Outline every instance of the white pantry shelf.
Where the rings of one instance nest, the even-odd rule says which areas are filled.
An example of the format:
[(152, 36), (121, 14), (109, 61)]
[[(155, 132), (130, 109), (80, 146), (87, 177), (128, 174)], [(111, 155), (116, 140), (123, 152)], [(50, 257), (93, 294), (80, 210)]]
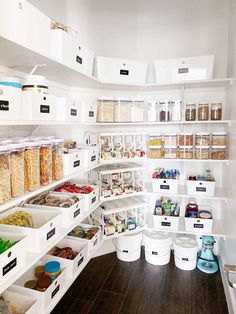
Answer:
[(227, 159), (223, 160), (209, 159), (189, 159), (171, 158), (124, 158), (120, 159), (100, 160), (100, 165), (120, 164), (121, 163), (143, 163), (152, 161), (153, 162), (155, 161), (156, 163), (167, 162), (180, 162), (193, 163), (197, 163), (201, 162), (202, 163), (225, 163), (228, 165), (230, 161)]
[(133, 234), (144, 231), (145, 230), (147, 230), (147, 225), (143, 226), (145, 227), (137, 227), (136, 229), (132, 230), (129, 231), (129, 230), (126, 231), (118, 234), (107, 236), (103, 235), (103, 239), (106, 240), (111, 240), (122, 237), (123, 236), (124, 236), (128, 235)]

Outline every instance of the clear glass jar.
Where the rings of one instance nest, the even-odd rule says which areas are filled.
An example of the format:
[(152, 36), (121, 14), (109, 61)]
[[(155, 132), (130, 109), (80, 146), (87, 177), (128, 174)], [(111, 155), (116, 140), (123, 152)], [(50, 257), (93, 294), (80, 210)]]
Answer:
[(51, 183), (52, 181), (52, 141), (50, 140), (43, 140), (45, 141), (41, 141), (40, 154), (40, 184), (43, 185), (47, 185)]
[(162, 141), (162, 134), (160, 133), (155, 134), (157, 135), (150, 135), (149, 138), (149, 144), (150, 148), (152, 146), (161, 146), (163, 142)]
[(164, 158), (169, 159), (173, 159), (177, 158), (177, 154), (178, 154), (177, 150), (177, 146), (166, 146), (168, 147), (164, 147)]
[(128, 99), (117, 99), (119, 100), (115, 103), (114, 118), (114, 122), (131, 122), (131, 109), (132, 101)]
[(225, 132), (213, 132), (212, 135), (212, 145), (215, 146), (226, 146), (227, 144), (227, 133)]
[(185, 115), (185, 120), (188, 121), (195, 121), (196, 119), (196, 104), (190, 103), (192, 104), (186, 104)]
[(206, 132), (202, 132), (200, 133), (196, 133), (195, 136), (195, 140), (196, 146), (209, 146), (210, 144), (210, 133)]
[(209, 104), (207, 103), (200, 103), (198, 106), (198, 120), (201, 121), (205, 121), (209, 119)]
[(52, 179), (55, 180), (59, 180), (63, 178), (63, 150), (64, 140), (62, 139), (53, 139), (52, 158)]
[(13, 143), (12, 145), (11, 143), (10, 164), (10, 168), (11, 188), (11, 193), (12, 197), (16, 197), (20, 196), (24, 194), (25, 190), (24, 183), (25, 185), (24, 178), (24, 158), (25, 144), (23, 143)]
[(159, 102), (158, 106), (159, 110), (159, 121), (162, 122), (166, 122), (171, 121), (171, 112), (169, 107), (169, 103), (166, 101), (162, 101), (164, 102)]
[(179, 136), (179, 146), (192, 146), (193, 144), (193, 134), (191, 133), (180, 133)]
[(115, 102), (112, 98), (102, 99), (102, 98), (98, 100), (98, 107), (97, 118), (97, 122), (114, 122), (114, 108)]
[(1, 145), (0, 148), (0, 204), (2, 204), (10, 200), (11, 196), (10, 174), (10, 152), (11, 148), (9, 146), (5, 145)]
[(177, 134), (175, 133), (171, 133), (167, 134), (168, 133), (164, 134), (164, 146), (177, 146)]
[(25, 145), (24, 162), (24, 166), (25, 184), (24, 182), (25, 187), (25, 191), (34, 191), (40, 187), (40, 142), (36, 142), (31, 141), (33, 142), (26, 142)]
[(179, 149), (179, 158), (182, 159), (193, 159), (193, 146), (180, 146)]
[(149, 150), (149, 158), (151, 158), (155, 159), (155, 158), (159, 159), (163, 158), (164, 153), (162, 147), (163, 146), (157, 146), (154, 148), (150, 147)]
[(210, 159), (210, 147), (208, 146), (196, 146), (195, 153), (196, 160), (197, 159)]
[(212, 146), (212, 159), (223, 160), (227, 159), (226, 158), (226, 146)]
[(214, 103), (212, 103), (211, 106), (211, 120), (222, 120), (222, 103), (218, 102)]

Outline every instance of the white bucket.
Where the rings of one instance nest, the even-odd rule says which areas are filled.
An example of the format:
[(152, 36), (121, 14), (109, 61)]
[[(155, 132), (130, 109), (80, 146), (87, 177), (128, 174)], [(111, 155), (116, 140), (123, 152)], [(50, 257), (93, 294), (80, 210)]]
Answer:
[(172, 240), (168, 233), (167, 232), (149, 231), (145, 231), (143, 234), (143, 243), (145, 247), (145, 258), (148, 263), (155, 265), (165, 265), (169, 263), (170, 259), (171, 248)]
[(192, 238), (188, 237), (178, 237), (174, 242), (174, 247), (175, 263), (176, 267), (177, 267), (183, 270), (192, 270), (196, 268), (198, 245), (197, 241)]
[(142, 233), (135, 233), (137, 234), (132, 234), (123, 236), (114, 240), (117, 254), (117, 258), (123, 261), (131, 262), (139, 259), (141, 255), (141, 249)]

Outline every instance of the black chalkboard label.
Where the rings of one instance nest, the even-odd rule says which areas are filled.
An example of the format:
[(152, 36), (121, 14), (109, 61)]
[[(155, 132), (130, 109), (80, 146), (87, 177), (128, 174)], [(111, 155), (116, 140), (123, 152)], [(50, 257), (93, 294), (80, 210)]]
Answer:
[(188, 73), (189, 72), (189, 68), (179, 68), (178, 71), (179, 75), (180, 74)]
[(183, 261), (189, 261), (189, 259), (187, 258), (182, 258)]
[(80, 213), (80, 208), (74, 212), (74, 218), (76, 218)]
[(124, 75), (128, 76), (129, 74), (129, 70), (120, 69), (120, 75)]
[(80, 164), (80, 160), (78, 160), (74, 162), (74, 168), (79, 166)]
[(91, 162), (96, 160), (96, 155), (95, 155), (91, 157)]
[(170, 189), (170, 185), (160, 185), (160, 189), (169, 190)]
[(161, 222), (161, 225), (164, 226), (171, 226), (171, 222)]
[(17, 258), (14, 259), (6, 265), (3, 267), (2, 272), (2, 276), (4, 276), (10, 271), (17, 265)]
[(199, 192), (206, 192), (206, 187), (196, 187), (196, 191)]
[(58, 285), (56, 289), (52, 292), (51, 297), (51, 299), (57, 294), (60, 289), (60, 285)]
[(56, 230), (54, 227), (52, 230), (47, 233), (47, 240), (48, 240), (54, 235), (55, 235)]
[(82, 263), (84, 259), (84, 257), (82, 257), (78, 262), (77, 267), (79, 267)]
[(124, 250), (121, 252), (125, 253), (128, 253), (128, 250)]
[(71, 116), (76, 116), (77, 114), (77, 110), (75, 109), (71, 109)]
[(158, 255), (158, 252), (154, 251), (152, 251), (152, 255)]
[(76, 62), (80, 64), (84, 63), (83, 62), (83, 59), (79, 56), (77, 54), (76, 58)]
[(93, 196), (91, 203), (93, 204), (96, 200), (96, 195), (94, 198)]
[(194, 224), (194, 228), (204, 228), (204, 225), (202, 224)]
[(0, 111), (9, 111), (9, 101), (0, 100)]
[(40, 105), (40, 113), (50, 113), (50, 106), (48, 105)]

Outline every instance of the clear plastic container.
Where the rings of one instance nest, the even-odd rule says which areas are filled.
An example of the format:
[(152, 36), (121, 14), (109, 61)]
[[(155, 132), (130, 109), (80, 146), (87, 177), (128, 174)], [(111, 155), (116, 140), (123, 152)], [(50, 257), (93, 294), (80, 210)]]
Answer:
[(209, 119), (209, 104), (207, 103), (200, 103), (198, 106), (198, 120), (201, 121), (205, 121)]
[(159, 121), (162, 122), (166, 122), (171, 121), (171, 111), (169, 105), (170, 104), (166, 101), (161, 101), (163, 102), (159, 102), (158, 106), (159, 110)]
[(225, 132), (213, 132), (212, 135), (212, 145), (215, 146), (226, 146), (227, 144), (227, 133)]
[(208, 146), (196, 146), (195, 153), (196, 160), (197, 159), (210, 159), (210, 147)]
[(102, 98), (98, 100), (98, 107), (97, 118), (97, 122), (105, 122), (109, 123), (110, 122), (114, 122), (114, 106), (116, 102), (111, 98)]
[(11, 149), (10, 146), (5, 145), (1, 145), (0, 148), (0, 204), (2, 204), (8, 201), (11, 197), (11, 193), (10, 176), (10, 153)]
[(179, 136), (179, 146), (192, 146), (193, 144), (193, 134), (191, 133), (180, 133)]
[(52, 140), (43, 140), (45, 141), (41, 141), (40, 154), (40, 184), (43, 185), (47, 185), (51, 183), (52, 181)]
[(218, 102), (214, 103), (212, 103), (211, 106), (211, 120), (222, 120), (222, 103)]
[(131, 122), (143, 122), (144, 120), (144, 110), (145, 104), (144, 100), (137, 99), (133, 99), (130, 110), (130, 118)]
[(40, 186), (40, 142), (32, 141), (30, 142), (26, 142), (25, 145), (24, 162), (25, 190), (28, 191), (33, 191), (39, 188)]
[(52, 179), (55, 180), (59, 180), (63, 178), (63, 150), (64, 140), (62, 139), (53, 139), (52, 158)]
[(206, 132), (202, 132), (200, 133), (196, 133), (195, 136), (195, 140), (196, 146), (209, 146), (210, 144), (210, 133)]
[(157, 121), (157, 102), (155, 101), (149, 101), (147, 104), (147, 121), (149, 122), (153, 122)]
[(168, 102), (169, 110), (171, 115), (170, 117), (171, 121), (180, 121), (181, 119), (181, 102), (180, 100), (176, 100), (174, 101), (170, 101)]
[(193, 159), (193, 146), (180, 146), (179, 149), (179, 158), (182, 159)]
[(162, 134), (160, 133), (155, 134), (157, 135), (150, 135), (149, 138), (149, 144), (150, 148), (152, 146), (161, 146), (163, 142), (162, 141)]
[(168, 146), (164, 147), (164, 158), (169, 159), (174, 159), (178, 157), (178, 153), (177, 146)]
[(212, 146), (212, 159), (223, 160), (227, 159), (226, 158), (227, 153), (226, 150), (226, 146)]
[(128, 99), (117, 99), (119, 100), (115, 103), (114, 118), (114, 122), (131, 122), (131, 109), (132, 101)]
[(164, 146), (177, 146), (177, 134), (175, 133), (168, 133), (164, 134)]
[(188, 104), (186, 104), (185, 115), (185, 120), (188, 121), (195, 121), (196, 119), (196, 104), (192, 103)]
[(151, 158), (155, 159), (155, 158), (159, 159), (163, 158), (164, 152), (162, 148), (162, 146), (155, 146), (155, 148), (149, 147), (149, 158)]
[(24, 172), (24, 158), (25, 144), (23, 143), (13, 143), (12, 145), (11, 143), (10, 164), (10, 169), (11, 189), (11, 193), (12, 197), (17, 197), (23, 195), (25, 191)]

